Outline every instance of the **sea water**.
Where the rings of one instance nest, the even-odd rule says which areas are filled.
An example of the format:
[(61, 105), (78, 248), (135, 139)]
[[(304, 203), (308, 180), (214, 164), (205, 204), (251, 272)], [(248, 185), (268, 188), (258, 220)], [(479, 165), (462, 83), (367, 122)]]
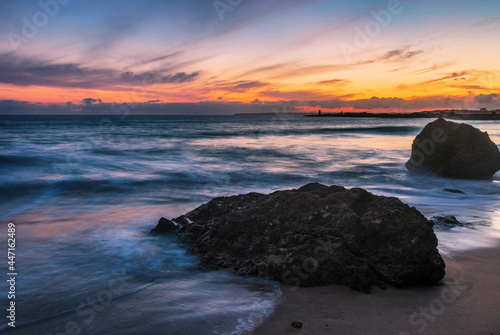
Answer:
[[(297, 188), (309, 182), (364, 188), (378, 195), (394, 196), (417, 208), (426, 216), (453, 215), (467, 226), (452, 228), (436, 226), (440, 251), (445, 252), (491, 245), (500, 234), (500, 174), (489, 181), (468, 181), (409, 175), (403, 164), (409, 159), (413, 139), (431, 119), (309, 118), (298, 115), (170, 116), (116, 116), (0, 116), (0, 221), (4, 231), (0, 235), (0, 246), (7, 250), (7, 223), (16, 224), (16, 328), (9, 327), (6, 321), (0, 324), (0, 330), (15, 334), (242, 334), (250, 332), (274, 311), (281, 298), (280, 286), (276, 282), (236, 276), (230, 270), (212, 271), (200, 269), (198, 257), (168, 237), (152, 237), (147, 234), (161, 216), (171, 218), (183, 214), (214, 197), (255, 192), (267, 193), (281, 189)], [(495, 143), (500, 143), (500, 125), (494, 121), (470, 121), (469, 123), (488, 133)], [(5, 293), (1, 299), (4, 312), (9, 302)], [(6, 257), (0, 268), (3, 274), (8, 273)], [(464, 193), (449, 193), (444, 188), (460, 190)], [(2, 292), (8, 292), (8, 285), (3, 280)]]

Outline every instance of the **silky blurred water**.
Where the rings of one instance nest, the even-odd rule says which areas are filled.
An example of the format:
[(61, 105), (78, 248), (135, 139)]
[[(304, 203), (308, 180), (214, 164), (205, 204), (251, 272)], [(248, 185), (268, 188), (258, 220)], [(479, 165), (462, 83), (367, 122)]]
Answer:
[[(453, 215), (470, 226), (453, 228), (436, 227), (441, 250), (448, 252), (459, 249), (487, 246), (500, 234), (500, 177), (498, 173), (491, 181), (466, 181), (409, 175), (403, 165), (409, 158), (412, 140), (430, 120), (412, 119), (307, 118), (295, 115), (242, 116), (4, 116), (0, 117), (0, 219), (4, 228), (8, 222), (16, 223), (16, 250), (18, 278), (16, 299), (18, 328), (12, 334), (64, 334), (79, 329), (81, 334), (242, 334), (250, 331), (273, 311), (280, 299), (281, 292), (277, 283), (251, 278), (236, 277), (231, 271), (203, 271), (198, 268), (198, 259), (167, 237), (151, 237), (146, 234), (162, 215), (171, 218), (188, 211), (216, 196), (296, 188), (310, 182), (365, 188), (376, 194), (394, 196), (417, 208), (429, 218), (436, 215)], [(500, 144), (500, 125), (492, 121), (469, 121), (475, 126), (488, 133), (495, 143)], [(448, 193), (445, 188), (462, 190), (463, 194)], [(0, 241), (6, 247), (6, 227)], [(8, 330), (3, 323), (0, 330)]]

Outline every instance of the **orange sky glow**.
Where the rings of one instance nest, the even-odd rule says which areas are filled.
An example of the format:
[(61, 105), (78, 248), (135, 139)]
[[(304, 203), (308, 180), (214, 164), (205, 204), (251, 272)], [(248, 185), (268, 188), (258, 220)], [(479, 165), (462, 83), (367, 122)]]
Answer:
[[(300, 110), (351, 111), (410, 111), (448, 108), (452, 109), (500, 108), (500, 51), (498, 37), (500, 19), (489, 14), (500, 7), (497, 2), (487, 1), (480, 5), (472, 1), (451, 2), (373, 1), (364, 0), (355, 5), (342, 1), (292, 1), (288, 6), (242, 3), (231, 10), (207, 7), (203, 13), (189, 12), (182, 6), (170, 9), (162, 22), (160, 12), (154, 13), (136, 4), (126, 5), (113, 17), (83, 4), (60, 5), (58, 12), (47, 24), (38, 28), (35, 36), (27, 38), (21, 18), (42, 10), (36, 6), (19, 4), (11, 8), (15, 14), (5, 23), (0, 46), (0, 99), (33, 103), (80, 104), (85, 99), (95, 99), (97, 103), (194, 103), (204, 101), (264, 104), (271, 102), (290, 102)], [(386, 99), (383, 104), (371, 98)]]

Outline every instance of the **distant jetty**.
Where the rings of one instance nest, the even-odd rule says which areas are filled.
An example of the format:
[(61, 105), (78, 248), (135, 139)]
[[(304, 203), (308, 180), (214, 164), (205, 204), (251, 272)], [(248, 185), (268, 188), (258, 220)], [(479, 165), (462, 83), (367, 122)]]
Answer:
[(449, 119), (462, 120), (500, 120), (500, 110), (492, 111), (483, 110), (479, 111), (463, 110), (442, 110), (428, 111), (409, 113), (374, 113), (364, 112), (356, 113), (352, 112), (328, 113), (321, 113), (321, 111), (315, 114), (303, 114), (307, 117), (336, 117), (359, 118), (436, 118), (441, 117)]

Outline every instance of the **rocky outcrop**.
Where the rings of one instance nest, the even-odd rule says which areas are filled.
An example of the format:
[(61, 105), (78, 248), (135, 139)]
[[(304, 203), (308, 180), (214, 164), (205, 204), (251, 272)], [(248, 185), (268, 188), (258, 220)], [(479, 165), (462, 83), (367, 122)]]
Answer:
[(490, 139), (487, 133), (466, 124), (459, 124), (440, 118), (426, 126), (413, 142), (411, 157), (406, 166), (409, 171), (426, 174), (434, 174), (438, 176), (457, 179), (479, 179), (486, 180), (491, 178), (500, 168), (500, 153), (498, 147)]
[(219, 197), (174, 220), (181, 226), (176, 233), (181, 241), (190, 245), (191, 249), (201, 254), (202, 264), (210, 268), (232, 268), (242, 275), (255, 275), (305, 287), (344, 284), (354, 289), (368, 292), (372, 285), (384, 282), (398, 286), (404, 286), (424, 284), (431, 285), (443, 278), (445, 265), (437, 249), (437, 239), (432, 228), (433, 223), (425, 218), (418, 210), (403, 203), (397, 198), (376, 196), (362, 189), (356, 188), (350, 190), (337, 186), (328, 187), (320, 184), (309, 184), (296, 190), (280, 191), (267, 195), (255, 193), (229, 197)]
[(151, 229), (150, 234), (150, 235), (155, 236), (174, 233), (179, 227), (173, 222), (163, 217), (159, 219), (158, 223), (155, 228)]

